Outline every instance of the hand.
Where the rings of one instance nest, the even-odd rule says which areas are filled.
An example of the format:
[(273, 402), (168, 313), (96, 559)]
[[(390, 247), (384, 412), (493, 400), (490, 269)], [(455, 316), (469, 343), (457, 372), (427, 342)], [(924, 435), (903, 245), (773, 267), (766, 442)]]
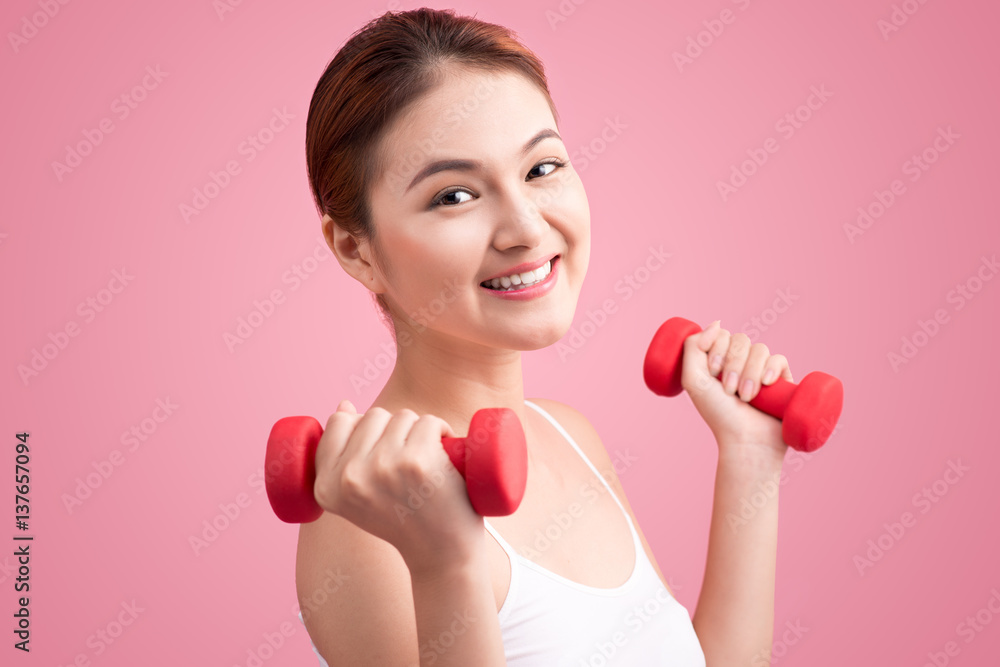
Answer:
[(330, 417), (315, 456), (317, 474), (314, 491), (317, 502), (324, 510), (340, 515), (364, 530), (392, 544), (398, 549), (412, 571), (431, 569), (471, 554), (482, 545), (484, 525), (481, 517), (472, 509), (464, 480), (452, 464), (442, 445), (441, 436), (456, 437), (451, 428), (444, 420), (431, 415), (418, 416), (413, 410), (403, 409), (394, 415), (382, 407), (374, 407), (360, 416), (351, 402), (345, 399)]
[(779, 377), (793, 381), (786, 358), (782, 355), (772, 355), (763, 343), (751, 344), (748, 336), (742, 333), (732, 334), (715, 321), (709, 327), (685, 339), (682, 373), (682, 386), (715, 436), (720, 448), (720, 454), (741, 453), (761, 453), (782, 460), (787, 449), (781, 434), (781, 421), (747, 404), (759, 393), (761, 386), (771, 384)]

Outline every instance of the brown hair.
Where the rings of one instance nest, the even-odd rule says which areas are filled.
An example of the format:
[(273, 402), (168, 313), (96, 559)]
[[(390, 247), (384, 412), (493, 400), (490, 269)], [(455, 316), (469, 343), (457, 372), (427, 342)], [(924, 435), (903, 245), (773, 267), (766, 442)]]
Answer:
[[(470, 69), (493, 73), (510, 72), (521, 74), (543, 91), (558, 125), (558, 117), (549, 92), (543, 65), (534, 53), (521, 44), (512, 30), (471, 17), (456, 16), (453, 9), (440, 10), (424, 8), (401, 12), (388, 11), (355, 32), (331, 60), (317, 84), (311, 100), (306, 125), (306, 160), (311, 191), (320, 216), (328, 214), (334, 223), (360, 240), (369, 240), (377, 252), (369, 198), (370, 188), (386, 169), (385, 156), (379, 152), (384, 133), (402, 112), (441, 81), (443, 65), (454, 63)], [(380, 293), (376, 300), (382, 318), (395, 337), (386, 302)]]

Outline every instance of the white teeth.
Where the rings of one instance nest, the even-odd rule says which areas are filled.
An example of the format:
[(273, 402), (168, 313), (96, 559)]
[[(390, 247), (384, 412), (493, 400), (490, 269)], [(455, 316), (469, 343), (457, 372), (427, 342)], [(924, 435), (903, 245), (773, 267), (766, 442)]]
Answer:
[(541, 281), (551, 272), (551, 259), (546, 264), (536, 270), (493, 279), (483, 283), (495, 289), (509, 291), (518, 287), (524, 288)]

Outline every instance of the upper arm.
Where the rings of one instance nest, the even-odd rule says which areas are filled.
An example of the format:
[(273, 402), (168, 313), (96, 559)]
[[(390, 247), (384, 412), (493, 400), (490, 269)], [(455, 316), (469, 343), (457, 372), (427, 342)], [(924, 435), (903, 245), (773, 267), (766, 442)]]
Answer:
[(342, 517), (326, 511), (317, 521), (300, 525), (296, 567), (296, 588), (304, 623), (312, 641), (331, 667), (377, 664), (392, 665), (419, 665), (417, 630), (409, 571), (397, 549), (389, 543), (364, 531)]
[(563, 426), (610, 485), (628, 513), (644, 547), (645, 552), (667, 590), (675, 597), (659, 567), (629, 502), (609, 456), (596, 430), (583, 414), (570, 406), (554, 400), (533, 398), (529, 401), (536, 403), (551, 414)]

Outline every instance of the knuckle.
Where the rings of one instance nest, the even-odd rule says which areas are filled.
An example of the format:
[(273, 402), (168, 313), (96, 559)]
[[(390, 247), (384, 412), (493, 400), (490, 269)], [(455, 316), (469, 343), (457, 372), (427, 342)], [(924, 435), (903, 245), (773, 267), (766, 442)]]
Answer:
[(386, 409), (380, 406), (373, 406), (364, 414), (369, 415), (373, 415), (380, 418), (391, 417), (391, 413)]
[(397, 416), (409, 418), (419, 418), (419, 415), (413, 410), (409, 408), (403, 408), (397, 412)]
[(330, 430), (338, 420), (341, 420), (348, 415), (342, 412), (335, 412), (330, 414), (327, 420), (325, 430)]
[(363, 464), (357, 461), (349, 461), (341, 470), (339, 484), (341, 493), (350, 498), (354, 498), (362, 496), (366, 485), (366, 476), (363, 468)]
[(404, 453), (400, 457), (396, 465), (400, 476), (405, 479), (408, 483), (418, 483), (424, 479), (427, 475), (427, 462), (425, 458), (418, 453), (404, 449)]
[(397, 466), (397, 458), (383, 451), (376, 451), (371, 454), (371, 467), (373, 477), (383, 483), (389, 480), (394, 476)]

